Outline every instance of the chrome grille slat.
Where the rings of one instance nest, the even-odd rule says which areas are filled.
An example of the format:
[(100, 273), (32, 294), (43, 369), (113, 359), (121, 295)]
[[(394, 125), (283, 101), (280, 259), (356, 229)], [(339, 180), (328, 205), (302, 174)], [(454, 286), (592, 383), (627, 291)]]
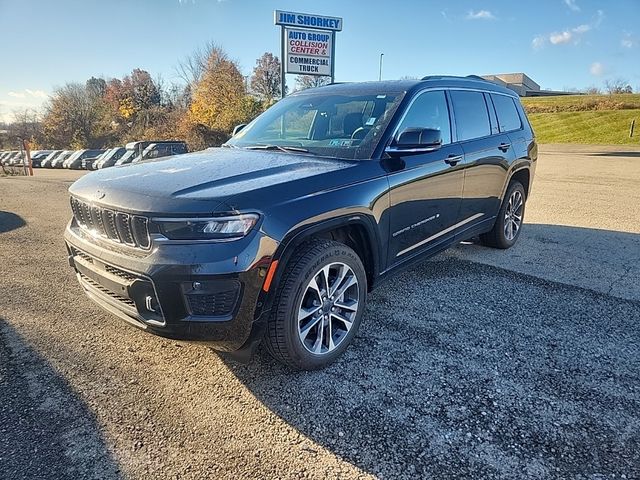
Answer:
[(115, 212), (107, 209), (103, 209), (103, 216), (105, 228), (106, 235), (108, 238), (117, 242), (121, 242), (116, 226), (115, 219)]
[(148, 218), (143, 216), (133, 215), (123, 212), (119, 212), (86, 203), (76, 198), (72, 197), (70, 202), (72, 211), (77, 224), (82, 228), (109, 240), (142, 249), (149, 249), (151, 245), (149, 231), (149, 225)]
[(120, 237), (125, 244), (136, 246), (131, 229), (131, 224), (129, 215), (125, 213), (118, 212), (116, 215), (116, 226)]

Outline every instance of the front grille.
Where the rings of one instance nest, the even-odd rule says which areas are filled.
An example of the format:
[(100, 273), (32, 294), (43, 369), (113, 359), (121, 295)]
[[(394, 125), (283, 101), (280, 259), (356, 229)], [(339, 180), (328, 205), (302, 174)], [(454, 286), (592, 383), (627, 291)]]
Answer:
[(72, 247), (72, 252), (74, 256), (78, 256), (80, 257), (87, 262), (93, 264), (93, 258), (85, 253)]
[(105, 264), (105, 271), (106, 271), (123, 279), (129, 281), (133, 281), (139, 278), (138, 276), (131, 273), (112, 266), (107, 264)]
[(80, 227), (104, 238), (119, 243), (142, 249), (148, 249), (151, 243), (149, 234), (148, 221), (147, 217), (132, 215), (122, 212), (116, 212), (112, 210), (89, 204), (71, 196), (71, 206), (75, 220)]
[(206, 316), (218, 316), (229, 315), (232, 311), (235, 305), (238, 294), (237, 288), (229, 291), (220, 292), (213, 294), (195, 294), (191, 293), (186, 295), (190, 310), (193, 315)]
[(106, 288), (92, 279), (80, 273), (80, 277), (83, 281), (107, 296), (121, 303), (130, 308), (136, 309), (135, 302), (131, 299), (122, 296)]

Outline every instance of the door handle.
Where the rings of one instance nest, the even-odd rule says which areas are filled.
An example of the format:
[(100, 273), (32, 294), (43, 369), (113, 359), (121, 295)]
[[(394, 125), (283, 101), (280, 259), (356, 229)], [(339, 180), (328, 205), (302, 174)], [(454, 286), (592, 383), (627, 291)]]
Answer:
[(498, 148), (502, 151), (505, 152), (511, 147), (511, 144), (509, 143), (501, 143)]
[(454, 166), (461, 161), (462, 161), (463, 157), (462, 155), (450, 155), (443, 161), (448, 164), (452, 166)]

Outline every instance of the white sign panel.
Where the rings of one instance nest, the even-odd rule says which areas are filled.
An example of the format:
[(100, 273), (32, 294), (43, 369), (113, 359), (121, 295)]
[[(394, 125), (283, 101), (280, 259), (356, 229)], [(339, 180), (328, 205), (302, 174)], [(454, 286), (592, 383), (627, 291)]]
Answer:
[(333, 32), (313, 29), (294, 28), (284, 27), (284, 34), (286, 61), (285, 63), (286, 69), (286, 73), (295, 74), (308, 75), (331, 76), (332, 72), (332, 46)]

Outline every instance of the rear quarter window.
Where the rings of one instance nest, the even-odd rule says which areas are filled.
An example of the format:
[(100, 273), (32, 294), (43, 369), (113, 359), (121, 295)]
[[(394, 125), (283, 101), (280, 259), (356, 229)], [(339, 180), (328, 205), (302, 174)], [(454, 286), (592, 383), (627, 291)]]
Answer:
[(487, 107), (483, 93), (471, 91), (460, 91), (452, 90), (450, 93), (454, 111), (456, 128), (458, 137), (458, 141), (463, 141), (487, 136), (491, 134), (491, 127)]
[(501, 132), (506, 132), (522, 129), (522, 122), (518, 113), (518, 111), (513, 99), (508, 96), (502, 95), (490, 94), (496, 111), (499, 127)]

